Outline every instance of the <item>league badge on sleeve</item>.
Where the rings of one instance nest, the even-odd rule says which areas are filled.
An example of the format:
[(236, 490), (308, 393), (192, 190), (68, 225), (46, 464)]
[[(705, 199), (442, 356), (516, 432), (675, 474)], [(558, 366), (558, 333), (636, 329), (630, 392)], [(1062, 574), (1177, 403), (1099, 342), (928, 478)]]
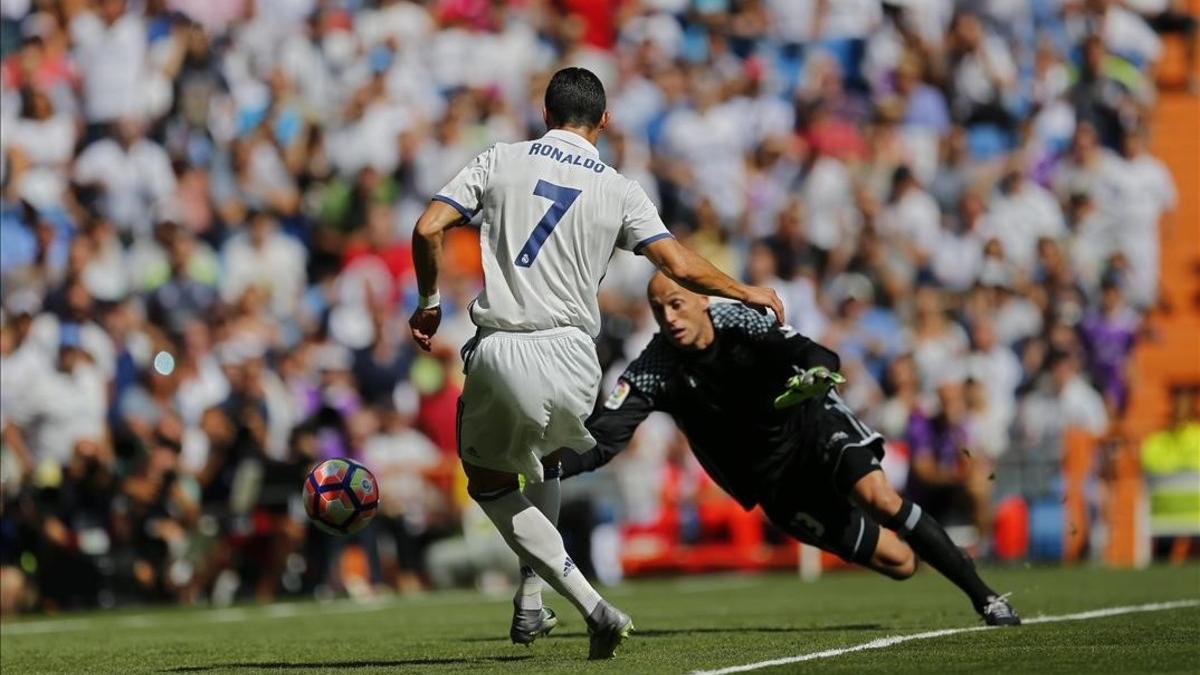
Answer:
[(630, 392), (631, 388), (629, 383), (623, 380), (619, 380), (604, 403), (605, 409), (615, 410), (621, 407)]

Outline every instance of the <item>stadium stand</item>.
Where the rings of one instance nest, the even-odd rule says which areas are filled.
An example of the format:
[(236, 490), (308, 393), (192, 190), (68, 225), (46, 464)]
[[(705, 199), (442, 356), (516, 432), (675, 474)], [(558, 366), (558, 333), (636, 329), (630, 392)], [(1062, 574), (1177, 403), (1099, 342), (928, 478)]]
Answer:
[[(957, 490), (939, 514), (976, 556), (1144, 563), (1151, 551), (1141, 446), (1171, 418), (1170, 389), (1200, 384), (1200, 133), (1200, 100), (1190, 91), (1197, 2), (1082, 0), (1018, 3), (850, 0), (4, 0), (0, 5), (0, 569), (4, 611), (350, 593), (357, 596), (457, 583), (487, 584), (512, 572), (465, 495), (455, 456), (455, 403), (462, 371), (457, 349), (474, 331), (464, 310), (481, 278), (476, 229), (457, 228), (450, 239), (445, 324), (432, 357), (414, 351), (403, 320), (416, 302), (408, 240), (417, 213), (448, 176), (489, 144), (541, 135), (540, 90), (557, 66), (586, 65), (605, 80), (615, 123), (599, 148), (606, 162), (645, 186), (675, 234), (733, 274), (777, 288), (797, 329), (840, 351), (849, 381), (843, 398), (892, 442), (887, 468), (893, 482), (914, 489), (934, 475)], [(564, 535), (581, 567), (607, 580), (629, 573), (796, 565), (796, 548), (710, 487), (666, 420), (652, 417), (610, 469), (565, 483)], [(385, 494), (380, 522), (348, 541), (321, 536), (307, 524), (297, 501), (302, 476), (312, 461), (345, 454), (370, 464)], [(610, 381), (656, 330), (643, 296), (649, 265), (619, 254), (599, 294), (605, 322), (597, 346)]]

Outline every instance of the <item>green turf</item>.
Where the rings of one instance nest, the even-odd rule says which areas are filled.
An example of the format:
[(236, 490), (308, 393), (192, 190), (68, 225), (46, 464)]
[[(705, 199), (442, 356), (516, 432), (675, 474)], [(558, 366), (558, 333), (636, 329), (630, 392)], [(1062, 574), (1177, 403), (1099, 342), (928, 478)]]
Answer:
[[(397, 672), (678, 673), (736, 665), (864, 643), (881, 637), (978, 624), (962, 596), (936, 574), (924, 571), (908, 582), (898, 583), (859, 572), (832, 573), (809, 585), (792, 575), (707, 577), (632, 582), (605, 593), (633, 616), (638, 630), (613, 663), (588, 663), (582, 623), (563, 600), (549, 595), (564, 621), (557, 633), (528, 649), (508, 643), (509, 600), (457, 592), (381, 602), (374, 605), (296, 603), (222, 610), (128, 610), (19, 621), (0, 626), (0, 669), (3, 673), (84, 672), (243, 673), (277, 670), (306, 673)], [(957, 634), (757, 672), (956, 672), (983, 670), (1014, 672), (1200, 672), (1200, 608), (1192, 608)], [(1014, 592), (1013, 601), (1026, 618), (1153, 602), (1200, 598), (1200, 566), (1131, 572), (1094, 570), (1089, 568), (989, 570), (985, 576), (999, 589)]]

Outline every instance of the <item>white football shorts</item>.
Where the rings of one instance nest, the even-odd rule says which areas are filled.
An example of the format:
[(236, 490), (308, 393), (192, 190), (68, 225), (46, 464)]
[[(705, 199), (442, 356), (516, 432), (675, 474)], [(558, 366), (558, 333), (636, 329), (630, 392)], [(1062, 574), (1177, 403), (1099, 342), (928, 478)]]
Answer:
[(602, 376), (593, 341), (585, 332), (572, 326), (530, 332), (509, 332), (484, 329), (463, 351), (467, 376), (459, 405), (459, 454), (464, 462), (485, 468), (524, 475), (529, 482), (543, 481), (541, 458), (563, 447), (585, 453), (597, 443), (584, 424), (593, 409)]

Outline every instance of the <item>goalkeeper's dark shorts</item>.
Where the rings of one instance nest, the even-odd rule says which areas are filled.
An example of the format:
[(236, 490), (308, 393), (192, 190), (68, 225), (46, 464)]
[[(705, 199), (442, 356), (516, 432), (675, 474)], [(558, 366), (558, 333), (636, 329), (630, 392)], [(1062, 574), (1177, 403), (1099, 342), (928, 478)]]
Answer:
[(772, 522), (789, 535), (803, 542), (833, 553), (848, 561), (866, 563), (873, 556), (879, 537), (879, 525), (852, 503), (849, 496), (854, 485), (870, 472), (881, 469), (880, 461), (883, 456), (883, 437), (861, 423), (834, 393), (822, 401), (806, 405), (803, 439), (799, 449), (785, 466), (761, 505)]

